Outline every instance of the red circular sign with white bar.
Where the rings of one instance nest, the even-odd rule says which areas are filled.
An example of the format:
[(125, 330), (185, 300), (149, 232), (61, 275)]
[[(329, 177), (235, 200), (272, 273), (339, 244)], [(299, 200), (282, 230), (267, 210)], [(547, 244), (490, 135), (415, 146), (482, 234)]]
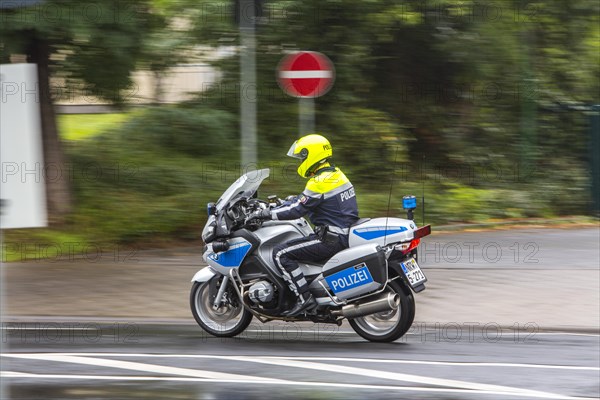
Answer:
[(317, 52), (301, 51), (285, 56), (281, 61), (277, 69), (277, 79), (280, 86), (284, 92), (291, 96), (305, 98), (315, 98), (323, 95), (328, 92), (332, 86), (335, 79), (335, 71), (332, 62), (324, 55)]

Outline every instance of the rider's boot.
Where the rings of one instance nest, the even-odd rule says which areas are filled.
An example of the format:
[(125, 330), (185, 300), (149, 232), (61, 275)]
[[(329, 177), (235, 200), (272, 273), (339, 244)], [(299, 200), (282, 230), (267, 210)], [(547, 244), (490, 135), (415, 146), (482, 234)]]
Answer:
[(296, 316), (300, 314), (305, 311), (315, 307), (318, 304), (311, 293), (307, 292), (300, 295), (298, 301), (293, 308), (282, 313), (283, 316), (290, 317)]

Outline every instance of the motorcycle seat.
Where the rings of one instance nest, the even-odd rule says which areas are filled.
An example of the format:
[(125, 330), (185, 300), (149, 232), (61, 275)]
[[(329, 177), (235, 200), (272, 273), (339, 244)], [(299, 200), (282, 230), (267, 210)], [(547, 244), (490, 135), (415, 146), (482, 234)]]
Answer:
[(309, 263), (301, 262), (300, 265), (301, 269), (305, 276), (306, 277), (315, 276), (319, 275), (322, 271), (322, 270), (324, 263), (328, 260), (326, 260), (322, 263)]
[(371, 220), (371, 218), (360, 218), (357, 222), (352, 225), (351, 224), (351, 228), (365, 223)]

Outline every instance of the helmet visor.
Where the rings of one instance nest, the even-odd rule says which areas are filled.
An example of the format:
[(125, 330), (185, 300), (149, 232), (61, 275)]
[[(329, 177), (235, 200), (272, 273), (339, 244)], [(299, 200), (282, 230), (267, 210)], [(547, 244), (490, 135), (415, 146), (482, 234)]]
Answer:
[(302, 160), (306, 158), (301, 155), (300, 152), (296, 153), (297, 147), (297, 141), (295, 141), (290, 148), (287, 154), (287, 156), (295, 158)]

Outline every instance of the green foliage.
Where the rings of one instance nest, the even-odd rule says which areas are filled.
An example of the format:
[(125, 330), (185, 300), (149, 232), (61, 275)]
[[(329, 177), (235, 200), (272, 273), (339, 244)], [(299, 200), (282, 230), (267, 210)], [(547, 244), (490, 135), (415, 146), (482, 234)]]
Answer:
[(3, 49), (2, 54), (4, 58), (12, 54), (29, 54), (33, 42), (43, 43), (49, 47), (54, 76), (62, 76), (69, 84), (76, 85), (83, 83), (88, 93), (116, 103), (125, 102), (124, 90), (131, 87), (132, 83), (130, 75), (145, 52), (144, 41), (151, 33), (164, 27), (164, 18), (159, 14), (150, 12), (151, 0), (130, 0), (123, 2), (87, 0), (74, 2), (62, 0), (49, 0), (34, 6), (2, 10), (2, 24), (0, 24), (0, 36)]
[[(401, 161), (409, 154), (416, 174), (423, 159), (451, 168), (490, 164), (504, 170), (535, 170), (541, 186), (552, 181), (548, 160), (552, 156), (553, 163), (579, 166), (571, 171), (579, 179), (586, 179), (584, 170), (588, 155), (587, 116), (572, 106), (600, 103), (599, 6), (595, 0), (556, 1), (543, 0), (492, 3), (452, 0), (433, 2), (384, 1), (350, 2), (308, 0), (269, 2), (257, 27), (257, 59), (259, 119), (258, 129), (263, 159), (274, 151), (282, 151), (296, 135), (297, 106), (295, 100), (282, 94), (275, 82), (274, 72), (278, 62), (287, 51), (314, 50), (327, 54), (336, 66), (336, 82), (331, 92), (316, 100), (318, 131), (333, 138), (342, 148), (336, 155), (337, 161), (357, 174), (361, 183), (378, 182), (391, 167), (390, 147), (399, 147)], [(237, 43), (237, 27), (222, 13), (199, 13), (190, 16), (197, 29), (193, 31), (198, 41), (215, 45)], [(238, 81), (238, 59), (235, 55), (216, 64), (224, 73), (223, 81), (203, 97), (204, 101), (237, 109), (239, 90), (230, 90)], [(480, 187), (513, 190), (530, 190), (525, 181), (511, 182), (462, 182)], [(577, 190), (579, 211), (585, 212), (587, 197)], [(360, 132), (371, 132), (361, 137)]]
[(401, 135), (399, 126), (387, 114), (380, 111), (364, 108), (354, 107), (347, 110), (342, 110), (333, 114), (332, 127), (325, 131), (333, 133), (329, 136), (334, 146), (334, 158), (355, 181), (367, 184), (373, 188), (380, 187), (382, 181), (386, 183), (389, 181), (389, 172), (395, 168), (395, 163), (403, 163), (407, 161), (407, 150)]
[(108, 114), (65, 114), (57, 116), (59, 132), (62, 132), (62, 137), (67, 140), (79, 140), (89, 138), (102, 132), (114, 129), (122, 122), (128, 118), (127, 113), (112, 113)]
[(142, 113), (128, 121), (120, 131), (122, 139), (144, 146), (153, 146), (190, 155), (195, 157), (204, 156), (225, 156), (238, 153), (235, 150), (235, 144), (232, 140), (235, 130), (235, 119), (229, 112), (204, 107), (183, 109), (177, 108), (156, 107), (147, 109)]
[[(233, 117), (228, 112), (203, 108), (152, 107), (131, 113), (118, 129), (111, 128), (98, 135), (69, 143), (67, 148), (72, 167), (70, 173), (76, 197), (76, 209), (66, 229), (82, 230), (88, 238), (101, 242), (127, 242), (167, 236), (173, 238), (197, 238), (204, 216), (204, 203), (214, 201), (231, 182), (223, 182), (220, 160), (237, 151), (231, 141)], [(232, 181), (239, 176), (239, 171), (227, 173), (227, 178)]]
[[(69, 142), (67, 148), (71, 161), (69, 173), (75, 191), (76, 209), (67, 224), (59, 229), (13, 230), (6, 233), (6, 243), (25, 243), (33, 241), (38, 244), (77, 243), (75, 251), (89, 243), (110, 249), (117, 243), (151, 243), (158, 240), (198, 240), (205, 220), (205, 203), (217, 200), (224, 190), (245, 171), (235, 161), (236, 150), (229, 146), (215, 146), (225, 140), (223, 136), (213, 136), (216, 132), (231, 133), (229, 122), (233, 117), (225, 111), (170, 107), (159, 108), (154, 107), (119, 115), (119, 119), (125, 119), (117, 129), (113, 123), (103, 132)], [(562, 165), (557, 162), (547, 164), (552, 169), (551, 180), (545, 170), (532, 172), (534, 183), (522, 184), (510, 173), (494, 175), (493, 171), (483, 175), (480, 171), (461, 173), (439, 171), (434, 165), (422, 174), (414, 174), (410, 169), (410, 159), (400, 143), (391, 142), (382, 156), (396, 157), (392, 150), (398, 149), (394, 175), (390, 164), (387, 176), (376, 179), (367, 172), (363, 176), (361, 164), (352, 162), (358, 141), (346, 143), (336, 137), (336, 159), (355, 185), (361, 216), (404, 216), (400, 201), (403, 195), (413, 194), (418, 196), (417, 223), (421, 222), (422, 190), (426, 200), (426, 222), (434, 225), (467, 222), (485, 222), (508, 218), (545, 217), (577, 213), (584, 207), (587, 197), (587, 180), (580, 164)], [(290, 162), (278, 151), (264, 154), (271, 162), (261, 163), (258, 168), (271, 168), (271, 174), (260, 189), (261, 198), (275, 193), (281, 197), (301, 192), (306, 182), (295, 173), (295, 161)], [(169, 128), (174, 121), (192, 121), (189, 133), (197, 127), (196, 121), (201, 117), (205, 128), (196, 132), (193, 146), (206, 145), (211, 151), (192, 152), (178, 145), (166, 145), (160, 131), (173, 143)], [(356, 110), (346, 118), (365, 119), (379, 126), (378, 133), (392, 134), (398, 128), (387, 120), (386, 115), (366, 109)], [(63, 133), (66, 137), (77, 137), (77, 122), (82, 116), (61, 116), (67, 128)], [(365, 146), (365, 154), (382, 150), (374, 146)], [(357, 127), (351, 135), (359, 136), (364, 133)], [(39, 256), (33, 248), (25, 257)], [(185, 135), (184, 124), (174, 130)], [(151, 132), (146, 128), (153, 126), (163, 127)], [(103, 119), (113, 119), (106, 114)]]
[[(327, 53), (336, 66), (336, 84), (328, 94), (315, 100), (317, 131), (331, 138), (336, 163), (341, 166), (355, 185), (362, 216), (403, 215), (398, 203), (403, 194), (426, 194), (427, 221), (435, 224), (586, 213), (589, 205), (588, 120), (581, 106), (600, 103), (600, 7), (596, 0), (524, 0), (486, 3), (473, 0), (445, 0), (430, 2), (376, 0), (349, 2), (329, 0), (289, 0), (265, 2), (265, 10), (257, 25), (258, 130), (260, 165), (274, 168), (260, 195), (298, 193), (304, 184), (284, 154), (297, 135), (297, 100), (283, 94), (275, 81), (275, 68), (286, 51), (311, 50)], [(81, 17), (68, 22), (19, 17), (18, 11), (5, 13), (0, 28), (4, 55), (25, 50), (31, 38), (47, 41), (53, 48), (55, 72), (70, 81), (83, 80), (102, 96), (119, 102), (130, 82), (128, 73), (137, 65), (158, 73), (193, 46), (229, 46), (232, 56), (213, 61), (223, 79), (183, 107), (159, 107), (135, 112), (117, 130), (113, 124), (103, 134), (69, 144), (68, 152), (77, 171), (102, 171), (97, 177), (76, 176), (73, 183), (79, 206), (72, 218), (72, 229), (84, 229), (90, 237), (133, 242), (157, 236), (197, 238), (204, 219), (203, 203), (214, 200), (243, 172), (238, 163), (237, 128), (240, 93), (248, 88), (239, 88), (238, 28), (234, 23), (232, 1), (203, 0), (107, 2), (70, 2), (55, 0), (47, 2), (61, 10), (100, 7), (103, 16), (89, 21)], [(112, 6), (121, 10), (115, 20)]]

